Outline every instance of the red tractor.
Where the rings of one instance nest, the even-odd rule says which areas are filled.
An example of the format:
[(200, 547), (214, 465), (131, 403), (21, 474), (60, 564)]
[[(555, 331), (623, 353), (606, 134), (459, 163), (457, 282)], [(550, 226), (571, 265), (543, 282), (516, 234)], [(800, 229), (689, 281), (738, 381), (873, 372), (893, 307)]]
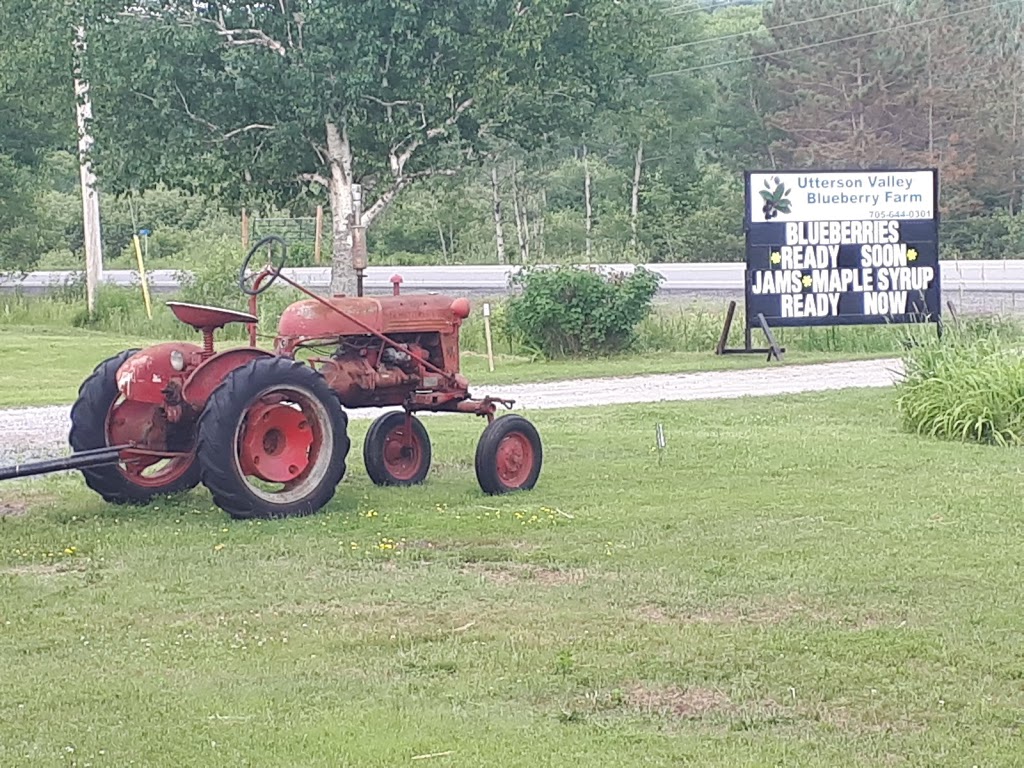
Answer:
[[(387, 411), (372, 422), (363, 443), (363, 458), (368, 475), (376, 485), (412, 485), (424, 482), (431, 464), (431, 443), (418, 411), (467, 413), (485, 417), (488, 422), (476, 446), (475, 472), (483, 492), (497, 494), (534, 488), (542, 466), (542, 444), (536, 428), (521, 415), (494, 416), (499, 404), (510, 409), (514, 401), (488, 397), (471, 399), (467, 379), (460, 374), (459, 329), (470, 311), (469, 300), (432, 294), (401, 294), (396, 276), (392, 296), (320, 297), (282, 274), (287, 249), (282, 239), (268, 236), (253, 246), (242, 265), (239, 284), (249, 298), (249, 313), (179, 302), (167, 302), (178, 319), (202, 333), (202, 344), (169, 342), (123, 352), (101, 363), (83, 383), (71, 411), (71, 457), (0, 471), (0, 479), (65, 469), (80, 469), (87, 485), (110, 503), (145, 503), (156, 495), (182, 492), (204, 483), (216, 504), (234, 518), (274, 518), (315, 513), (330, 501), (344, 476), (350, 447), (345, 409), (394, 406), (402, 410)], [(290, 305), (280, 317), (273, 352), (256, 347), (257, 298), (280, 278), (310, 297)], [(249, 345), (215, 352), (213, 332), (232, 322), (249, 326)], [(269, 260), (249, 287), (249, 262), (262, 247), (280, 245), (280, 261)], [(295, 358), (299, 353), (312, 353), (305, 363)]]

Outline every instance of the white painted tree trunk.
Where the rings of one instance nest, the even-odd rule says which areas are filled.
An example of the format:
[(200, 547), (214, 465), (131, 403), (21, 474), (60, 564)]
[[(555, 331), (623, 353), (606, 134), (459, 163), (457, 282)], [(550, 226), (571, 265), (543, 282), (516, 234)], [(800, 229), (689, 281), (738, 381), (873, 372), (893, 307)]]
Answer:
[(507, 261), (503, 231), (498, 183), (497, 166), (493, 165), (491, 173), (493, 206), (493, 212), (495, 224), (497, 260), (499, 264), (504, 265)]

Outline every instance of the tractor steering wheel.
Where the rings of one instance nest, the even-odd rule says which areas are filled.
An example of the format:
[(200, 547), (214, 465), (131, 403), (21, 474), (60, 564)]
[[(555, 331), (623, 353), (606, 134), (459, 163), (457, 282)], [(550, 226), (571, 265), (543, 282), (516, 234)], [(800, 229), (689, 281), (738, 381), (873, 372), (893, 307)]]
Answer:
[[(287, 253), (287, 244), (282, 238), (275, 235), (270, 235), (259, 240), (249, 251), (241, 267), (239, 281), (239, 285), (242, 292), (250, 296), (258, 296), (270, 288), (277, 278), (286, 261)], [(268, 263), (259, 274), (268, 271), (272, 278), (258, 288), (249, 288), (246, 284), (248, 280), (247, 273), (249, 264), (259, 249), (274, 243), (279, 243), (281, 247), (281, 255), (279, 263), (275, 265), (272, 258), (268, 259)], [(270, 249), (272, 255), (273, 248)]]

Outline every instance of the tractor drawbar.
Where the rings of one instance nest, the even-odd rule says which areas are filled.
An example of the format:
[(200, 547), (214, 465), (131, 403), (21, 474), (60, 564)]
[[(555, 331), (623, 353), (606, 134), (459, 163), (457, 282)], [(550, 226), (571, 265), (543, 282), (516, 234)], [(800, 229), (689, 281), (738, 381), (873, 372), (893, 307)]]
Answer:
[(11, 466), (0, 468), (0, 481), (68, 470), (79, 469), (116, 463), (120, 460), (120, 452), (133, 447), (130, 445), (104, 447), (75, 453), (67, 457)]

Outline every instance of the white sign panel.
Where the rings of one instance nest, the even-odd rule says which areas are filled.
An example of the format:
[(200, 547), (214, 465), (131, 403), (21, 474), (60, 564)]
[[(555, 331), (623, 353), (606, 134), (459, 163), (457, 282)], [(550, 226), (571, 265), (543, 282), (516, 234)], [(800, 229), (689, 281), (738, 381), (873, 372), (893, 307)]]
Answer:
[(798, 221), (835, 221), (932, 219), (935, 214), (935, 200), (934, 177), (932, 171), (888, 171), (786, 172), (751, 173), (749, 177), (749, 219), (752, 223)]

